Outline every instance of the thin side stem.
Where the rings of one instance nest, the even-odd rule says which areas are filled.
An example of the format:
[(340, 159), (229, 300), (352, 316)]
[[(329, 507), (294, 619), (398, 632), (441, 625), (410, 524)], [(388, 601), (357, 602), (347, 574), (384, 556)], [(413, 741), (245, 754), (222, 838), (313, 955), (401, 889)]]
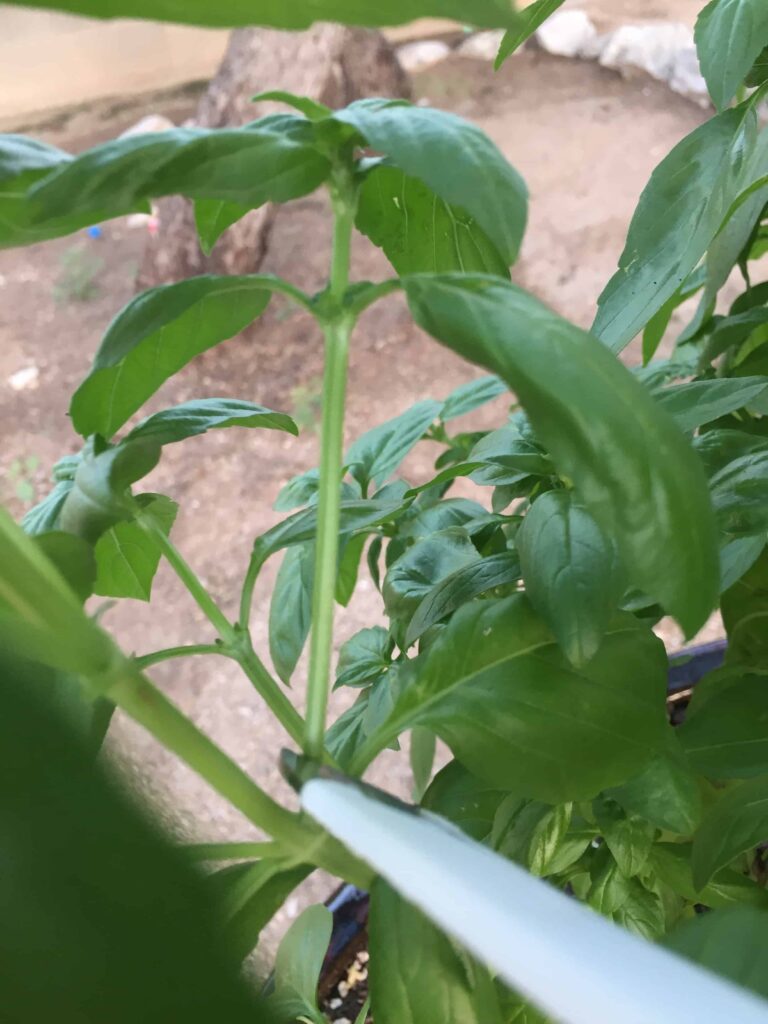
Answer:
[(334, 223), (333, 255), (329, 292), (330, 301), (336, 304), (336, 314), (324, 324), (325, 348), (316, 560), (312, 604), (312, 620), (307, 698), (305, 752), (312, 757), (321, 758), (323, 753), (330, 676), (335, 592), (337, 570), (340, 491), (349, 339), (354, 319), (342, 306), (349, 279), (350, 246), (354, 219), (354, 197), (339, 191), (333, 197)]
[(197, 604), (222, 639), (230, 643), (235, 635), (234, 628), (170, 539), (151, 515), (139, 513), (137, 520), (141, 526), (157, 543), (162, 553)]
[(239, 620), (239, 624), (242, 630), (247, 630), (249, 626), (253, 594), (258, 575), (264, 563), (263, 556), (255, 550), (253, 551), (241, 593)]
[(142, 670), (153, 665), (172, 659), (198, 655), (216, 655), (227, 656), (228, 652), (223, 646), (215, 644), (191, 644), (163, 649), (133, 658), (135, 663)]

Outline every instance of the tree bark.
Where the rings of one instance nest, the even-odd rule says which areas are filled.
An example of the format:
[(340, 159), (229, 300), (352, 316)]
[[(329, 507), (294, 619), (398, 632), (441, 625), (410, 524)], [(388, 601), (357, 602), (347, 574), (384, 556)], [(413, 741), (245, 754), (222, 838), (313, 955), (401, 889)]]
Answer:
[[(379, 32), (322, 24), (300, 34), (260, 29), (234, 30), (221, 66), (200, 102), (195, 120), (202, 127), (238, 126), (281, 107), (267, 103), (253, 104), (249, 98), (256, 93), (277, 89), (308, 96), (335, 109), (367, 96), (410, 97), (410, 85), (390, 46)], [(157, 203), (158, 230), (148, 243), (137, 279), (137, 287), (141, 289), (203, 273), (251, 273), (256, 271), (264, 258), (277, 209), (269, 205), (250, 212), (223, 235), (210, 257), (205, 257), (198, 244), (191, 201), (173, 196)]]

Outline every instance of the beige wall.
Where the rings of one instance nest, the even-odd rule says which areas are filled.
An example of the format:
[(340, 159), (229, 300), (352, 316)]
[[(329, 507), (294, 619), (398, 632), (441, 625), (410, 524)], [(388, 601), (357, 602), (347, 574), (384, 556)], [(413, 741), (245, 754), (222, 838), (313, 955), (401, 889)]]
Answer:
[[(46, 11), (21, 9), (0, 4), (0, 122), (6, 125), (46, 111), (80, 104), (102, 98), (138, 94), (211, 77), (218, 65), (226, 44), (228, 32), (139, 21), (99, 21)], [(393, 39), (438, 31), (451, 23), (426, 22), (393, 32)]]

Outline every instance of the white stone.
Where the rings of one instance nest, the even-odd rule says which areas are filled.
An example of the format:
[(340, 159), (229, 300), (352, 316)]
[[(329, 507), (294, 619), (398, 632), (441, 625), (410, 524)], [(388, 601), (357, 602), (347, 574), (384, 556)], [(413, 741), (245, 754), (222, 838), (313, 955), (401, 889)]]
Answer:
[(408, 43), (398, 48), (397, 53), (398, 60), (404, 70), (408, 73), (419, 72), (439, 63), (449, 56), (452, 51), (446, 43), (436, 40), (425, 40)]
[(546, 20), (536, 33), (536, 40), (545, 51), (554, 55), (566, 57), (594, 57), (597, 51), (598, 37), (597, 30), (586, 12), (579, 10), (561, 10)]
[(463, 57), (493, 62), (496, 58), (504, 35), (504, 30), (495, 31), (491, 30), (470, 34), (457, 48), (457, 54)]
[(672, 76), (669, 83), (672, 90), (690, 98), (704, 106), (709, 106), (711, 101), (706, 83), (701, 73), (699, 62), (695, 46), (692, 44), (678, 52)]
[(600, 57), (600, 62), (603, 66), (631, 74), (635, 70), (643, 71), (658, 80), (668, 82), (672, 80), (679, 52), (693, 45), (693, 33), (687, 26), (677, 23), (652, 22), (642, 25), (628, 25), (620, 27), (609, 38)]
[(123, 132), (119, 137), (124, 138), (136, 135), (166, 131), (175, 128), (174, 123), (168, 118), (162, 115), (156, 114), (151, 114), (144, 117)]
[(17, 371), (8, 378), (8, 384), (13, 390), (18, 391), (35, 388), (38, 386), (39, 370), (37, 366), (33, 365)]

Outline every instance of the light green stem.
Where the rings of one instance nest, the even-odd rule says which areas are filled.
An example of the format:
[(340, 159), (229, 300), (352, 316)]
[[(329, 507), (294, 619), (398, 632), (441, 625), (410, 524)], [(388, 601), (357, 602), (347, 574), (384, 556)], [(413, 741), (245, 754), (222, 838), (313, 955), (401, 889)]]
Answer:
[(214, 644), (193, 644), (167, 648), (133, 658), (136, 664), (141, 670), (168, 660), (197, 655), (220, 655), (225, 656), (229, 653), (223, 646)]
[(316, 559), (312, 603), (312, 621), (307, 699), (305, 751), (308, 755), (319, 759), (323, 755), (331, 663), (335, 590), (337, 573), (340, 493), (349, 340), (354, 319), (342, 306), (349, 279), (350, 247), (355, 211), (354, 193), (349, 188), (336, 190), (333, 195), (334, 227), (333, 250), (329, 297), (333, 314), (324, 324), (325, 352)]

